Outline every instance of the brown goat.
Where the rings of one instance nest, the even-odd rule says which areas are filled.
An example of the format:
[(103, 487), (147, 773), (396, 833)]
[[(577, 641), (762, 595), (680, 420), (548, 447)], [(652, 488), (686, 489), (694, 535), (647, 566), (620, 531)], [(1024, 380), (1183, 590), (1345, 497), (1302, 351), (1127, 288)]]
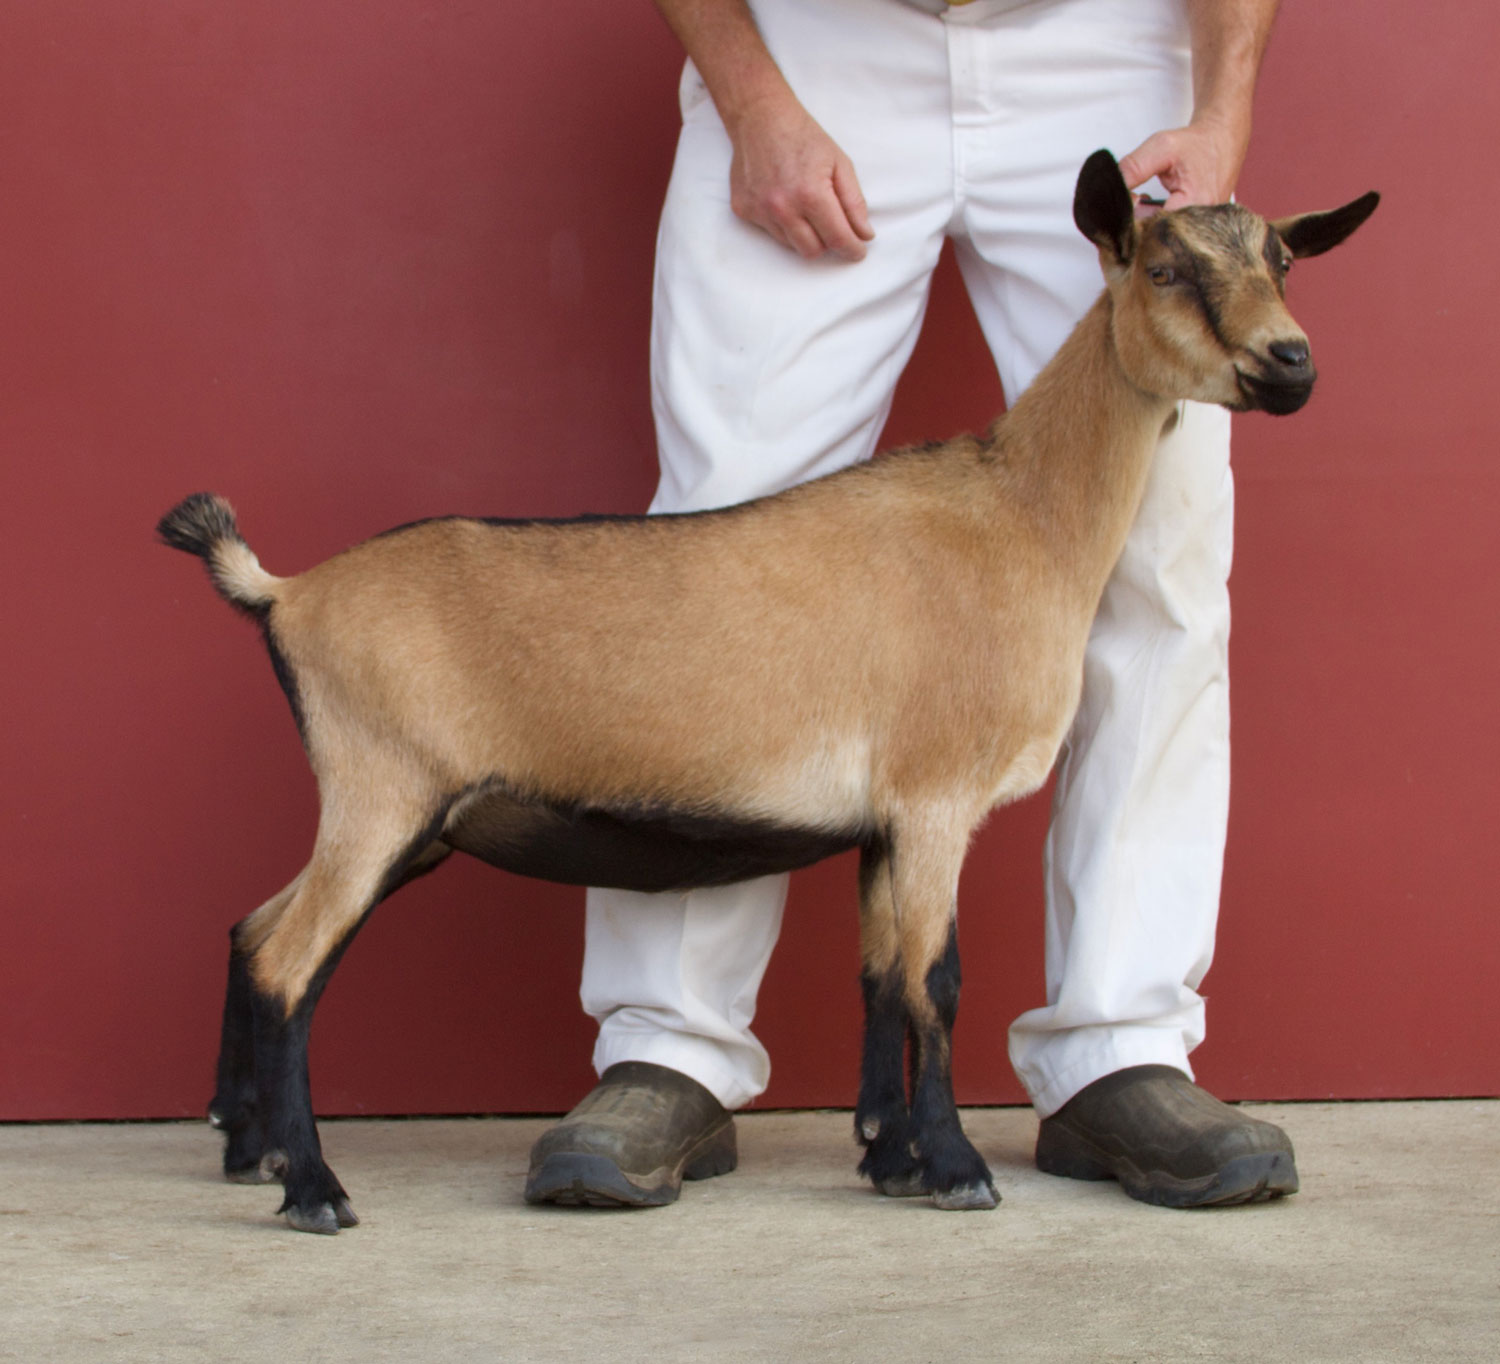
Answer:
[[(263, 571), (221, 498), (196, 494), (162, 519), (161, 537), (204, 558), (220, 594), (260, 621), (318, 781), (322, 812), (311, 861), (287, 887), (234, 927), (213, 1123), (226, 1131), (225, 1172), (235, 1180), (282, 1179), (291, 1224), (328, 1233), (357, 1220), (320, 1151), (305, 1068), (308, 1027), (320, 991), (360, 923), (389, 892), (458, 849), (513, 871), (565, 882), (653, 890), (713, 885), (802, 866), (846, 848), (861, 848), (861, 929), (867, 1030), (855, 1132), (867, 1149), (861, 1167), (884, 1193), (929, 1192), (941, 1208), (994, 1207), (991, 1173), (962, 1133), (952, 1095), (948, 1053), (960, 982), (954, 928), (956, 885), (970, 835), (994, 807), (1044, 782), (1076, 708), (1089, 625), (1134, 517), (1157, 440), (1184, 398), (1285, 414), (1303, 405), (1314, 379), (1306, 340), (1282, 303), (1286, 266), (1342, 242), (1376, 207), (1373, 193), (1337, 210), (1268, 223), (1236, 205), (1186, 209), (1139, 223), (1114, 159), (1101, 151), (1082, 168), (1073, 211), (1080, 229), (1097, 244), (1108, 288), (1034, 384), (987, 434), (894, 453), (766, 499), (702, 514), (557, 522), (436, 519), (389, 531), (290, 579)], [(902, 1062), (909, 1035), (914, 1052), (909, 1095)]]

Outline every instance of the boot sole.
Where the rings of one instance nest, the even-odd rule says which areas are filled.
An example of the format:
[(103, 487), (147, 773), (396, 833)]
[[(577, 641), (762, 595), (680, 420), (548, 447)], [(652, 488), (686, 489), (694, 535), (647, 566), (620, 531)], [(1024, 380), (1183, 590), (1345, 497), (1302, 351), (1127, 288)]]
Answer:
[(1045, 1146), (1039, 1143), (1035, 1161), (1039, 1170), (1057, 1176), (1093, 1181), (1116, 1179), (1130, 1197), (1149, 1204), (1180, 1209), (1225, 1206), (1272, 1200), (1298, 1192), (1299, 1182), (1292, 1154), (1279, 1151), (1256, 1153), (1233, 1158), (1217, 1170), (1201, 1177), (1181, 1178), (1160, 1170), (1142, 1171), (1125, 1157), (1111, 1157), (1073, 1133), (1058, 1133)]
[(694, 1144), (677, 1165), (641, 1174), (625, 1172), (609, 1157), (591, 1153), (553, 1152), (529, 1173), (524, 1195), (526, 1203), (600, 1207), (657, 1207), (677, 1201), (682, 1181), (705, 1179), (733, 1171), (737, 1164), (737, 1143), (732, 1120)]

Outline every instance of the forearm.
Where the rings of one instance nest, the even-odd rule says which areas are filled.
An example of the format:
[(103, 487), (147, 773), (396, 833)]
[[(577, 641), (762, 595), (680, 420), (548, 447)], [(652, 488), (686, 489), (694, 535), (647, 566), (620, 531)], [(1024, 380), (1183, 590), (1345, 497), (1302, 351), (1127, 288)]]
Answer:
[(1188, 0), (1193, 65), (1194, 123), (1219, 125), (1243, 148), (1248, 146), (1255, 85), (1279, 0)]
[(746, 0), (657, 0), (658, 7), (687, 51), (708, 90), (731, 142), (730, 203), (734, 213), (810, 260), (828, 250), (850, 261), (861, 259), (873, 232), (852, 163), (809, 113), (788, 84), (762, 38)]
[(1279, 0), (1187, 0), (1192, 52), (1193, 110), (1187, 127), (1159, 131), (1120, 161), (1128, 185), (1134, 189), (1156, 175), (1168, 191), (1167, 208), (1223, 202), (1232, 194), (1249, 147), (1254, 89)]
[(758, 108), (796, 99), (764, 43), (746, 0), (656, 0), (657, 7), (697, 68), (724, 123), (732, 131)]

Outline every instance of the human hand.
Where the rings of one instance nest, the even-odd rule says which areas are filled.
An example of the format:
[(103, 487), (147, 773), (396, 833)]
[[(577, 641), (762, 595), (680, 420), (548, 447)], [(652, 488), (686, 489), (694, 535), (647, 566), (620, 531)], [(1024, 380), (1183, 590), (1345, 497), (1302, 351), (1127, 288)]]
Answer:
[(1248, 147), (1248, 137), (1226, 124), (1197, 120), (1186, 127), (1156, 133), (1119, 162), (1127, 186), (1134, 190), (1156, 175), (1169, 194), (1163, 206), (1166, 211), (1190, 205), (1211, 205), (1229, 201)]
[(810, 261), (829, 251), (847, 261), (861, 261), (874, 234), (852, 162), (793, 96), (784, 99), (763, 101), (728, 127), (734, 151), (731, 169), (731, 208), (741, 219), (763, 229), (777, 241)]

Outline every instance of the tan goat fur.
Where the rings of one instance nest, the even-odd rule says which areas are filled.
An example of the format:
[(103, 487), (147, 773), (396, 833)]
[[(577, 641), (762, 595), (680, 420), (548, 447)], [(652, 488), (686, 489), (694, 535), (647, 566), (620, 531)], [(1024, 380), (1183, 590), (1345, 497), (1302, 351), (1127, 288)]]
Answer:
[[(371, 539), (291, 579), (265, 574), (236, 532), (226, 503), (201, 498), (228, 531), (166, 538), (204, 555), (223, 594), (259, 616), (293, 695), (322, 802), (318, 836), (308, 867), (236, 932), (256, 993), (291, 1019), (375, 901), (400, 881), (462, 847), (502, 864), (558, 812), (592, 811), (640, 827), (695, 819), (719, 827), (805, 831), (814, 850), (863, 846), (861, 942), (867, 978), (894, 981), (923, 1059), (946, 1075), (948, 1032), (928, 979), (949, 944), (959, 872), (969, 837), (991, 809), (1044, 782), (1077, 706), (1089, 625), (1137, 509), (1157, 440), (1182, 399), (1284, 411), (1300, 405), (1313, 381), (1304, 338), (1282, 303), (1285, 263), (1341, 241), (1375, 207), (1370, 195), (1345, 209), (1269, 225), (1238, 206), (1185, 210), (1137, 224), (1118, 218), (1119, 172), (1093, 158), (1079, 182), (1116, 215), (1080, 207), (1079, 224), (1098, 242), (1108, 288), (1032, 386), (984, 435), (896, 452), (779, 495), (713, 513), (562, 523), (433, 519)], [(972, 1174), (945, 1206), (989, 1206)]]

